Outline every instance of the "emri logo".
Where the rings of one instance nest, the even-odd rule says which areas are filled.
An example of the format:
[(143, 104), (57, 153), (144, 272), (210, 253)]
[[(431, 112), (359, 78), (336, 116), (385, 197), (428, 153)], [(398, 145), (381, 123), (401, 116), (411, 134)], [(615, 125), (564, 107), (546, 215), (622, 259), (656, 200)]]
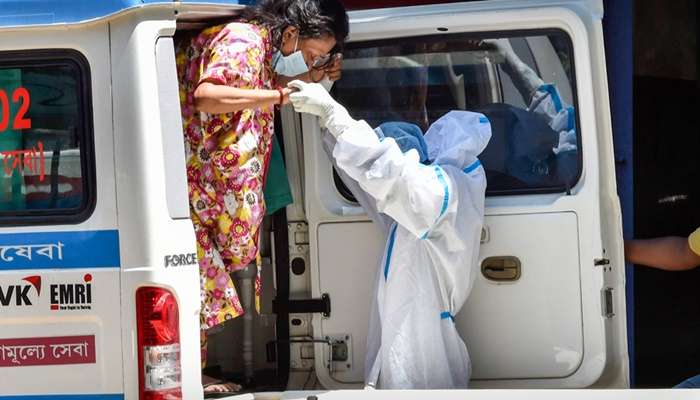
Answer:
[(41, 276), (29, 276), (21, 279), (29, 284), (18, 285), (0, 286), (0, 305), (5, 306), (31, 306), (32, 304), (29, 294), (32, 287), (36, 290), (37, 298), (40, 294), (41, 286)]
[(50, 285), (50, 296), (51, 310), (90, 310), (92, 301), (92, 291), (91, 284), (92, 278), (91, 274), (85, 274), (83, 278), (84, 283), (58, 284), (54, 284)]

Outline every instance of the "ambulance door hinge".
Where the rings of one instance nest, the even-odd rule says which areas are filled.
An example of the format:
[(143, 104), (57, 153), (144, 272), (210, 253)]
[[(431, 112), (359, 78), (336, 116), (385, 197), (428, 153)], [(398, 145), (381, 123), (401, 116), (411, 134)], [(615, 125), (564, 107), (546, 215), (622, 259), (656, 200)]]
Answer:
[(604, 258), (597, 258), (599, 259), (594, 259), (594, 265), (597, 266), (606, 266), (610, 265), (610, 259)]
[(309, 243), (309, 232), (308, 223), (301, 221), (296, 222), (290, 222), (288, 225), (290, 253), (304, 253), (308, 251)]
[(308, 279), (310, 262), (309, 257), (309, 232), (308, 223), (301, 221), (296, 222), (291, 222), (288, 224), (289, 258), (289, 267), (291, 270), (290, 283), (292, 291), (298, 291), (302, 289), (308, 290), (308, 284), (306, 283)]
[(613, 288), (608, 287), (603, 289), (602, 294), (601, 304), (602, 308), (602, 314), (605, 318), (610, 319), (615, 316), (613, 305)]
[(274, 299), (272, 305), (273, 313), (278, 314), (289, 314), (320, 313), (326, 318), (330, 317), (331, 313), (331, 303), (330, 296), (325, 292), (320, 299), (306, 299), (282, 301)]

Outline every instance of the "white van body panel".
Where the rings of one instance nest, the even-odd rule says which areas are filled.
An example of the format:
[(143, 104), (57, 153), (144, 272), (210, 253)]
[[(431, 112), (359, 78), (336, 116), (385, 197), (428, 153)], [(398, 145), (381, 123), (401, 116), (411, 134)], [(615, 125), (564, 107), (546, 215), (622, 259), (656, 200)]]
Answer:
[[(0, 287), (19, 284), (25, 276), (41, 276), (41, 293), (30, 299), (34, 305), (19, 308), (3, 307), (0, 316), (0, 339), (23, 338), (52, 338), (70, 336), (94, 336), (95, 363), (68, 365), (49, 365), (0, 368), (0, 394), (83, 393), (123, 394), (120, 321), (121, 312), (119, 254), (115, 254), (109, 266), (77, 268), (66, 263), (54, 268), (40, 267), (40, 257), (35, 254), (33, 259), (41, 269), (13, 269), (11, 261), (0, 261), (4, 265), (0, 267)], [(81, 248), (81, 235), (90, 235), (96, 232), (109, 232), (108, 236), (97, 240), (108, 240), (110, 247), (118, 239), (113, 141), (112, 135), (111, 70), (109, 62), (109, 30), (105, 23), (79, 26), (24, 30), (12, 29), (0, 30), (0, 51), (40, 49), (74, 49), (80, 52), (89, 62), (94, 133), (95, 167), (99, 183), (96, 188), (97, 201), (92, 215), (85, 221), (78, 224), (14, 227), (0, 227), (0, 246), (27, 244), (24, 240), (38, 232), (42, 237), (51, 238), (51, 243), (63, 242), (62, 255), (67, 259), (73, 254), (84, 252), (87, 259), (99, 258), (98, 254)], [(68, 311), (50, 310), (50, 296), (51, 284), (83, 283), (86, 273), (92, 276), (92, 299), (91, 310)], [(37, 376), (41, 376), (42, 385), (37, 385)]]

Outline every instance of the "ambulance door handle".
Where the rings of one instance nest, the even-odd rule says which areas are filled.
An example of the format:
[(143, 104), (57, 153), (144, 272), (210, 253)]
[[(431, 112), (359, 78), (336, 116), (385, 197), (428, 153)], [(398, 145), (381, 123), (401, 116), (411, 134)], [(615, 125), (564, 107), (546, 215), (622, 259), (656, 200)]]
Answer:
[(489, 257), (484, 260), (481, 265), (481, 273), (489, 280), (499, 282), (513, 282), (518, 280), (521, 275), (521, 262), (517, 257), (511, 256), (498, 256), (496, 257)]

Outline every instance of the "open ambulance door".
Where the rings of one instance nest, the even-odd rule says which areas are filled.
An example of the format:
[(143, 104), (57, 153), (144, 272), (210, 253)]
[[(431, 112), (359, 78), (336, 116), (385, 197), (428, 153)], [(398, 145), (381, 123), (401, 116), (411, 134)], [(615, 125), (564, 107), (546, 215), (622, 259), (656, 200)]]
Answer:
[[(522, 61), (558, 92), (559, 107), (570, 107), (569, 123), (576, 135), (576, 150), (542, 159), (528, 153), (534, 142), (493, 121), (493, 137), (481, 160), (487, 172), (488, 186), (478, 274), (472, 293), (455, 321), (472, 358), (472, 387), (495, 388), (551, 388), (628, 387), (628, 382), (620, 208), (615, 194), (614, 167), (601, 27), (602, 1), (537, 1), (476, 2), (351, 12), (351, 38), (344, 52), (344, 75), (331, 91), (355, 119), (364, 119), (373, 126), (392, 120), (410, 121), (424, 128), (451, 109), (474, 110), (491, 103), (505, 103), (525, 109), (531, 100), (519, 90), (490, 43), (496, 39), (507, 42)], [(313, 315), (313, 337), (329, 343), (315, 343), (314, 367), (320, 382), (329, 390), (362, 386), (369, 312), (374, 279), (386, 242), (336, 175), (322, 146), (321, 133), (316, 117), (301, 116), (303, 136), (303, 203), (309, 231), (311, 294), (316, 299), (327, 293), (331, 303), (331, 316)], [(526, 156), (529, 163), (514, 165), (517, 154)]]

